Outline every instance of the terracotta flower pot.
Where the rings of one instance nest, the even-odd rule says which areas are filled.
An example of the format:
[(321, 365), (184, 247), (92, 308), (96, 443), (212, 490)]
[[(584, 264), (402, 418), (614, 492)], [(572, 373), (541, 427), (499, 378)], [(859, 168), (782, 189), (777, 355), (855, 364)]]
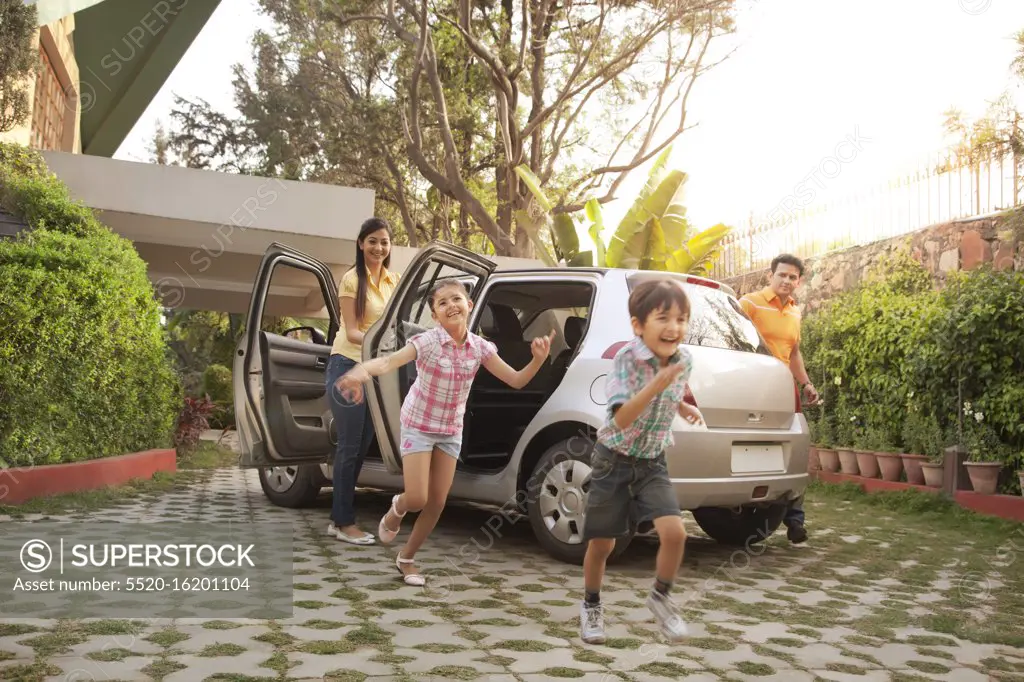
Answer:
[(925, 482), (921, 467), (921, 464), (927, 460), (927, 456), (916, 454), (901, 454), (900, 458), (907, 475), (907, 479), (908, 483), (916, 485), (924, 485)]
[(999, 475), (1004, 465), (1002, 462), (968, 462), (963, 463), (966, 468), (974, 491), (980, 494), (991, 495), (996, 493)]
[(876, 456), (873, 451), (855, 450), (857, 465), (861, 476), (867, 478), (877, 478), (879, 475), (879, 468)]
[(877, 452), (876, 456), (881, 475), (882, 480), (887, 481), (899, 481), (903, 470), (903, 462), (900, 455), (893, 453), (881, 452)]
[(819, 448), (818, 451), (819, 460), (822, 470), (832, 473), (839, 471), (839, 461), (837, 451), (829, 448)]
[(920, 465), (923, 476), (924, 484), (929, 487), (941, 487), (943, 478), (943, 463), (922, 462)]
[(818, 470), (821, 468), (818, 450), (817, 446), (812, 446), (809, 448), (808, 471), (810, 472)]
[(837, 452), (839, 459), (841, 473), (849, 475), (859, 475), (859, 469), (855, 452), (847, 448), (837, 448)]

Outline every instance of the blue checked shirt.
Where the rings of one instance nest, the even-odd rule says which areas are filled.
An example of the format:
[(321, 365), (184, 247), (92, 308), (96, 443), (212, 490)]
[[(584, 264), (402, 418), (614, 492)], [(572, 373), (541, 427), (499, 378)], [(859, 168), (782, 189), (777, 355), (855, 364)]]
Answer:
[(598, 431), (597, 440), (608, 448), (626, 455), (642, 459), (651, 459), (660, 456), (663, 451), (674, 443), (671, 425), (685, 394), (685, 387), (692, 370), (692, 355), (681, 346), (670, 360), (670, 364), (682, 364), (684, 368), (668, 388), (652, 400), (636, 420), (624, 429), (619, 429), (614, 420), (615, 408), (621, 406), (652, 381), (660, 368), (660, 361), (639, 337), (635, 338), (619, 350), (614, 359), (613, 369), (606, 379), (606, 392), (608, 399), (608, 410), (605, 423)]

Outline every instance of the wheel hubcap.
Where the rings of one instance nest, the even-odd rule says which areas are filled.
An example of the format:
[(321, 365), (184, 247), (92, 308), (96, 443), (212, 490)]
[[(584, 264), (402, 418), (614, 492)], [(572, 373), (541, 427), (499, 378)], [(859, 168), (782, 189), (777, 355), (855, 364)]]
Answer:
[(293, 466), (283, 466), (279, 467), (269, 467), (265, 469), (265, 478), (269, 487), (275, 492), (282, 493), (287, 491), (294, 485), (297, 474), (297, 467)]
[(547, 473), (540, 491), (538, 502), (543, 521), (550, 534), (559, 541), (568, 544), (580, 544), (582, 540), (584, 513), (589, 492), (589, 477), (592, 469), (588, 464), (573, 460), (557, 462)]

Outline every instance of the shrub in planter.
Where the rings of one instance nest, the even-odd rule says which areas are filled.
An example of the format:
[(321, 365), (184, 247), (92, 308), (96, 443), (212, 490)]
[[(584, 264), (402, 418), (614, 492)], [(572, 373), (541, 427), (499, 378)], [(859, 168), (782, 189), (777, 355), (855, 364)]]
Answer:
[(30, 228), (13, 240), (0, 240), (0, 406), (0, 464), (12, 467), (71, 462), (169, 446), (181, 397), (172, 365), (166, 353), (159, 309), (144, 264), (131, 243), (101, 225), (87, 208), (71, 202), (63, 185), (47, 172), (38, 155), (17, 146), (0, 144), (0, 207), (26, 222)]
[(997, 490), (999, 476), (1009, 457), (1008, 449), (1002, 442), (998, 433), (985, 419), (984, 413), (974, 409), (969, 402), (963, 405), (963, 435), (968, 457), (965, 465), (974, 491), (980, 494), (994, 494)]
[(900, 455), (907, 477), (908, 482), (915, 485), (925, 485), (924, 473), (921, 466), (930, 459), (928, 453), (942, 451), (942, 432), (937, 419), (934, 415), (927, 414), (916, 403), (910, 402), (907, 407), (902, 432), (905, 452)]
[(856, 438), (856, 416), (850, 413), (842, 404), (837, 411), (836, 424), (836, 449), (839, 460), (841, 473), (849, 475), (860, 475), (854, 445)]

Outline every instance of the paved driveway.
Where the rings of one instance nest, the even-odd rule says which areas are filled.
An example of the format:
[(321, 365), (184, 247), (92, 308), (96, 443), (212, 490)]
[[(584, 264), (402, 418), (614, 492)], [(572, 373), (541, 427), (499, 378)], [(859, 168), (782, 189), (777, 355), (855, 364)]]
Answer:
[[(174, 522), (239, 518), (292, 519), (296, 535), (294, 617), (278, 621), (179, 620), (145, 623), (122, 621), (0, 621), (0, 680), (425, 680), (669, 680), (955, 680), (1024, 680), (1024, 528), (953, 518), (948, 512), (931, 516), (907, 509), (886, 509), (814, 491), (807, 506), (811, 543), (792, 548), (779, 532), (764, 549), (731, 551), (705, 540), (694, 526), (676, 595), (690, 620), (694, 637), (681, 645), (665, 646), (642, 602), (651, 579), (655, 548), (650, 542), (633, 543), (627, 559), (611, 569), (604, 593), (609, 641), (600, 647), (581, 644), (576, 629), (582, 570), (553, 561), (534, 546), (527, 520), (514, 524), (483, 510), (450, 507), (420, 559), (434, 586), (428, 589), (403, 586), (393, 565), (394, 549), (348, 546), (324, 536), (330, 497), (311, 510), (279, 510), (265, 502), (254, 473), (217, 469), (204, 480), (79, 518)], [(387, 503), (385, 495), (363, 494), (359, 499), (364, 527), (374, 528)]]

